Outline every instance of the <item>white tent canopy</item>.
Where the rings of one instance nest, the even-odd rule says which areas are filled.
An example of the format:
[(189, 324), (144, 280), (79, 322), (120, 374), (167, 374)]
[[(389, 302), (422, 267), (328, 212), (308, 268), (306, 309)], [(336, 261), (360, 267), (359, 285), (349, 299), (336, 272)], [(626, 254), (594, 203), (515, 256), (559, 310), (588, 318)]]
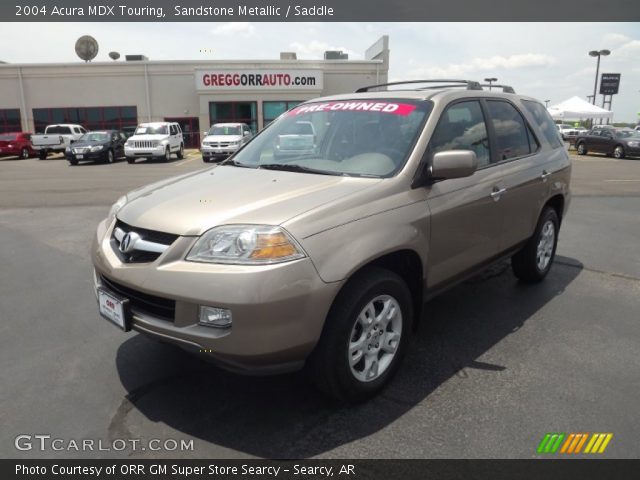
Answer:
[(596, 118), (609, 118), (613, 116), (613, 112), (599, 107), (588, 102), (579, 97), (575, 96), (556, 105), (549, 107), (548, 110), (553, 119), (578, 120)]

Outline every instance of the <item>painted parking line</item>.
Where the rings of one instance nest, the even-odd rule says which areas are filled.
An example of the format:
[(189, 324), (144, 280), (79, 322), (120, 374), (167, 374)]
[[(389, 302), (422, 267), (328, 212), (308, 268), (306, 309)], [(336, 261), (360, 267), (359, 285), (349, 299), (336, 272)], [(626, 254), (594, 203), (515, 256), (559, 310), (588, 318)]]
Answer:
[(193, 161), (199, 159), (199, 155), (188, 155), (186, 159), (179, 162), (173, 163), (172, 165), (176, 166), (180, 166)]
[(604, 182), (640, 182), (640, 179), (605, 179)]

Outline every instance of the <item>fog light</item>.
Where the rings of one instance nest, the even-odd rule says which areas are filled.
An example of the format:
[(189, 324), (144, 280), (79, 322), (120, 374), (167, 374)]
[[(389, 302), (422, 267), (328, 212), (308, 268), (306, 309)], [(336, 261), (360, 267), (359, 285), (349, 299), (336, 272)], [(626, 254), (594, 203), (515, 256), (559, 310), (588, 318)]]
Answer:
[(232, 324), (232, 314), (230, 310), (214, 307), (204, 306), (200, 306), (199, 311), (199, 325), (200, 325), (218, 328), (229, 328)]

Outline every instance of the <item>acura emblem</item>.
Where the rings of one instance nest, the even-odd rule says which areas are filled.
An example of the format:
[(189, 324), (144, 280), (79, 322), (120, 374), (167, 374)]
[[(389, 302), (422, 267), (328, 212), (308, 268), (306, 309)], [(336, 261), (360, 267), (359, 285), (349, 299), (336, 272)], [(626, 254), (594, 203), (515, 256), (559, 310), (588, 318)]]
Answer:
[(123, 238), (119, 246), (119, 250), (123, 253), (129, 253), (134, 250), (137, 242), (141, 239), (140, 235), (135, 232), (127, 232)]

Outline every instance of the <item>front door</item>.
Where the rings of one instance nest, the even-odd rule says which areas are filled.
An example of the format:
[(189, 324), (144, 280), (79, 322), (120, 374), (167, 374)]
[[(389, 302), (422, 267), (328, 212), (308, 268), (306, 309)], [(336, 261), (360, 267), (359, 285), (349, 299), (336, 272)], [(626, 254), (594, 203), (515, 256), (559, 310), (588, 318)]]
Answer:
[(492, 163), (490, 144), (483, 110), (479, 100), (464, 100), (452, 104), (444, 111), (434, 132), (427, 150), (427, 159), (436, 153), (449, 150), (473, 150), (478, 158), (478, 170), (470, 177), (438, 181), (428, 188), (427, 197), (430, 212), (430, 244), (427, 267), (428, 287), (433, 287), (466, 272), (498, 254), (502, 228), (502, 193), (504, 183), (501, 166)]

